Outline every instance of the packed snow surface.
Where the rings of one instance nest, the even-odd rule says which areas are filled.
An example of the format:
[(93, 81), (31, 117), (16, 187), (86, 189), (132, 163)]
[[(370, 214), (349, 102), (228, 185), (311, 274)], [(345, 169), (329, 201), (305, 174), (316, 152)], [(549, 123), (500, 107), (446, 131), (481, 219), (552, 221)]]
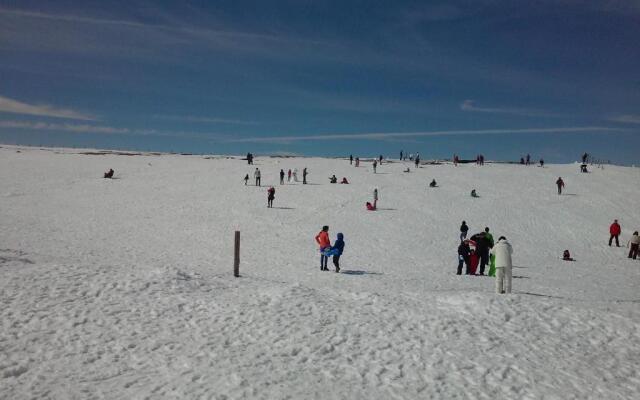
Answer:
[[(83, 154), (77, 150), (0, 147), (0, 399), (162, 399), (166, 398), (337, 399), (637, 399), (640, 392), (640, 261), (627, 259), (627, 248), (608, 247), (608, 227), (615, 217), (622, 225), (621, 245), (625, 246), (632, 232), (639, 229), (640, 169), (608, 166), (581, 175), (577, 164), (539, 167), (501, 164), (473, 165), (425, 165), (416, 170), (409, 162), (383, 163), (374, 175), (369, 161), (356, 168), (343, 159), (257, 157), (253, 167), (239, 158), (168, 155)], [(504, 234), (514, 247), (513, 295), (495, 295), (493, 277), (455, 276), (460, 221), (468, 222), (471, 235), (489, 226), (495, 238)], [(346, 244), (341, 273), (321, 271), (314, 237), (324, 224), (329, 225), (331, 241), (342, 231)], [(294, 183), (279, 185), (278, 170), (309, 168), (309, 184)], [(241, 231), (241, 278), (233, 278), (233, 231)], [(379, 211), (364, 210), (375, 186), (380, 189)], [(267, 209), (267, 186), (276, 186), (274, 209)], [(566, 194), (558, 196), (554, 182), (561, 175), (566, 183)], [(262, 188), (252, 185), (254, 167), (262, 170)], [(349, 179), (350, 185), (328, 184), (331, 174)], [(576, 262), (560, 261), (563, 249), (569, 249)], [(115, 170), (115, 180), (101, 178), (110, 167)], [(440, 187), (427, 188), (433, 177)], [(481, 198), (468, 196), (474, 187)], [(249, 173), (249, 187), (241, 179)]]

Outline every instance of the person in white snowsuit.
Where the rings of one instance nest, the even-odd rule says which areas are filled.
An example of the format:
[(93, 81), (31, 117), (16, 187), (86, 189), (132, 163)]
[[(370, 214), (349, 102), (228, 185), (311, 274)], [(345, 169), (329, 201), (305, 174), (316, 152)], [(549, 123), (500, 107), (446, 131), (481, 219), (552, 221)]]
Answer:
[(297, 168), (294, 168), (293, 173), (294, 182), (299, 182), (298, 177), (298, 172)]
[(254, 173), (255, 183), (256, 186), (261, 186), (261, 173), (259, 169), (257, 168), (256, 168)]
[(491, 254), (495, 254), (496, 280), (496, 293), (500, 294), (503, 293), (511, 293), (512, 283), (512, 258), (511, 258), (513, 251), (512, 247), (505, 237), (501, 236), (496, 244), (491, 250)]

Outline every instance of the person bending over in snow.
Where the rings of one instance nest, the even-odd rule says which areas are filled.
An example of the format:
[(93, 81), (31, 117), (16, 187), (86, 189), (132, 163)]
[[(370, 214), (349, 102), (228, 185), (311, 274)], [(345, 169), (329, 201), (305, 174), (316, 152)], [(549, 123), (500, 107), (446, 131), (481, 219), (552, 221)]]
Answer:
[(496, 293), (500, 294), (503, 293), (511, 293), (512, 283), (512, 255), (513, 251), (512, 247), (505, 237), (501, 236), (491, 252), (495, 255), (496, 269)]
[(273, 201), (275, 197), (275, 189), (273, 186), (269, 188), (267, 192), (268, 194), (268, 208), (272, 208), (273, 206)]
[(640, 244), (640, 237), (638, 231), (635, 231), (632, 236), (627, 245), (630, 247), (628, 258), (633, 258), (634, 260), (637, 258), (639, 250)]
[(331, 248), (333, 255), (332, 261), (335, 267), (335, 273), (341, 272), (340, 271), (339, 261), (344, 249), (345, 244), (344, 237), (342, 233), (338, 233), (337, 238), (334, 244)]
[(560, 176), (556, 182), (557, 187), (558, 191), (558, 195), (561, 195), (563, 189), (565, 185), (564, 182)]
[(616, 246), (620, 248), (619, 241), (619, 236), (621, 233), (621, 228), (619, 224), (617, 219), (615, 219), (613, 223), (610, 226), (610, 233), (609, 246), (613, 245), (612, 244), (613, 239), (615, 238)]
[(109, 169), (109, 171), (104, 173), (104, 178), (108, 178), (109, 179), (113, 178), (114, 172), (114, 170), (113, 169)]
[(328, 271), (327, 265), (328, 257), (324, 255), (324, 251), (330, 249), (330, 242), (328, 233), (329, 227), (327, 226), (323, 226), (321, 231), (316, 235), (315, 239), (319, 246), (321, 257), (320, 259), (321, 263), (320, 268), (324, 271)]

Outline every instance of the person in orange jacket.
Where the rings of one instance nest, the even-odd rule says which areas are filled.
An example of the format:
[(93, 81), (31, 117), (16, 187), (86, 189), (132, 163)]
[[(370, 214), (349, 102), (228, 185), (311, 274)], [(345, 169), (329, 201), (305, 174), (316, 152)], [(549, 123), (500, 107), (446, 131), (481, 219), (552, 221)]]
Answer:
[(613, 245), (612, 244), (613, 239), (615, 238), (616, 246), (620, 248), (619, 241), (619, 236), (621, 233), (621, 227), (619, 224), (617, 219), (615, 219), (613, 223), (610, 226), (610, 233), (609, 246)]
[(330, 245), (330, 241), (328, 232), (329, 228), (328, 226), (323, 226), (321, 231), (316, 235), (315, 239), (318, 244), (321, 255), (321, 264), (320, 266), (322, 271), (328, 271), (327, 262), (328, 264), (328, 257), (324, 255), (324, 251), (331, 247)]

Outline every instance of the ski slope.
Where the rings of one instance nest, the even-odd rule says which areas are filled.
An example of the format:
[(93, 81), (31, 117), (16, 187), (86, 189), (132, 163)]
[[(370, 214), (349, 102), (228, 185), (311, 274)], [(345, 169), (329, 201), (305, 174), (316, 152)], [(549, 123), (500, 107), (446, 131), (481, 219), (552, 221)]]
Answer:
[[(428, 165), (402, 173), (410, 163), (383, 163), (374, 175), (369, 161), (356, 168), (343, 159), (257, 157), (252, 167), (238, 157), (211, 157), (176, 155), (87, 155), (76, 149), (44, 149), (3, 146), (0, 152), (0, 399), (167, 399), (171, 398), (256, 399), (634, 399), (640, 392), (640, 261), (627, 259), (627, 249), (607, 246), (609, 225), (616, 217), (622, 225), (621, 245), (625, 245), (633, 230), (640, 230), (640, 168), (608, 166), (580, 175), (578, 165), (523, 166), (502, 164), (470, 165)], [(493, 278), (455, 275), (460, 221), (467, 220), (472, 235), (488, 226), (496, 239), (504, 234), (514, 247), (513, 295), (495, 295)], [(314, 236), (326, 224), (333, 242), (338, 232), (344, 233), (346, 245), (341, 261), (342, 273), (321, 272)], [(278, 184), (278, 170), (308, 167), (310, 184)], [(241, 278), (232, 277), (234, 230), (241, 230)], [(261, 168), (263, 187), (244, 186), (243, 176)], [(379, 190), (378, 212), (364, 210), (376, 186)], [(267, 209), (267, 186), (276, 186), (274, 209)], [(330, 175), (349, 178), (350, 185), (328, 184)], [(562, 175), (567, 193), (558, 197), (554, 182)], [(562, 250), (569, 249), (576, 262), (561, 262)], [(100, 178), (111, 167), (117, 179)], [(427, 188), (434, 177), (440, 187)], [(475, 187), (479, 199), (468, 196)]]

